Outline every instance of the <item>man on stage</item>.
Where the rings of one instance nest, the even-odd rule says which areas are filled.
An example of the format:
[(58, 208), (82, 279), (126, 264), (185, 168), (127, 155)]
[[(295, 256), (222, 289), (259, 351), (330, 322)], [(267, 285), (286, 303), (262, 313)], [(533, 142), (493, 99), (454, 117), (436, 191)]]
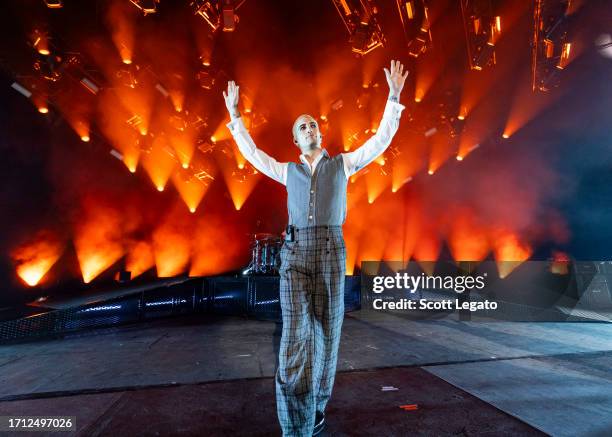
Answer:
[(383, 68), (389, 88), (389, 97), (377, 132), (358, 149), (332, 157), (321, 147), (322, 137), (316, 119), (309, 115), (301, 115), (295, 120), (292, 131), (294, 143), (299, 147), (301, 163), (280, 163), (256, 147), (238, 112), (239, 88), (232, 80), (223, 94), (231, 119), (228, 126), (242, 154), (257, 170), (286, 186), (288, 197), (288, 225), (284, 244), (281, 250), (280, 287), (280, 301), (283, 323), (276, 383), (277, 414), (284, 436), (310, 436), (320, 433), (324, 425), (324, 411), (331, 394), (335, 375), (341, 328), (344, 315), (344, 288), (346, 253), (342, 230), (346, 215), (346, 194), (349, 177), (374, 160), (386, 150), (397, 130), (403, 106), (398, 102), (408, 73), (399, 61), (391, 61), (390, 69)]

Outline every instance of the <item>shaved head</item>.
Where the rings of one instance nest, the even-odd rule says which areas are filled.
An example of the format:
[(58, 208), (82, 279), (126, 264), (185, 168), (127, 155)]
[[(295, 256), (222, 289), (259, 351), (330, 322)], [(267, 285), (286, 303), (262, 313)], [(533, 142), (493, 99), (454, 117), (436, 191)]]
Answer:
[(298, 116), (294, 122), (292, 129), (292, 133), (294, 138), (297, 138), (297, 127), (298, 127), (300, 123), (307, 123), (307, 124), (312, 121), (313, 121), (318, 124), (315, 118), (312, 116), (308, 114), (300, 114), (302, 115)]

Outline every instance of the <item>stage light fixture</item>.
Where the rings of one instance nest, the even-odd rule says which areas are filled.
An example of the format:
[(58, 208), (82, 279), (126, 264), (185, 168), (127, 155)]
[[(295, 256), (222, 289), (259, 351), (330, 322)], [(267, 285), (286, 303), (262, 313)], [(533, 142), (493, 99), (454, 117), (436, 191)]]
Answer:
[(424, 133), (425, 138), (426, 137), (430, 137), (437, 133), (438, 131), (437, 127), (433, 127), (429, 129)]
[(232, 32), (236, 29), (236, 24), (238, 21), (238, 17), (235, 13), (235, 9), (234, 7), (233, 0), (223, 0), (222, 8), (223, 28), (222, 30), (225, 32)]
[(63, 3), (62, 0), (43, 0), (43, 1), (48, 8), (55, 9), (61, 8), (63, 7)]
[(425, 0), (396, 0), (397, 5), (405, 37), (407, 42), (408, 52), (410, 56), (417, 57), (425, 52), (430, 48), (432, 40), (428, 12), (428, 8)]
[(120, 152), (115, 149), (111, 149), (110, 154), (116, 158), (121, 161), (123, 161), (123, 156)]
[(556, 87), (560, 84), (559, 72), (565, 68), (569, 62), (571, 51), (571, 44), (569, 40), (570, 20), (568, 15), (570, 8), (570, 0), (536, 0), (534, 9), (533, 24), (532, 49), (532, 90), (547, 91), (551, 88)]
[[(243, 0), (237, 3), (235, 0), (193, 0), (190, 4), (193, 9), (195, 14), (200, 16), (204, 19), (214, 32), (221, 27), (224, 32), (233, 32), (236, 28), (239, 18), (235, 11), (247, 0)], [(203, 65), (210, 65), (210, 61), (208, 60)]]
[(495, 46), (501, 32), (501, 17), (494, 14), (490, 0), (460, 0), (461, 10), (466, 40), (469, 65), (472, 70), (481, 70), (496, 63)]
[(352, 51), (357, 54), (364, 55), (385, 44), (385, 38), (377, 19), (378, 8), (373, 0), (332, 0), (349, 34), (349, 41), (352, 45)]
[(148, 14), (155, 13), (157, 10), (157, 5), (159, 4), (160, 0), (129, 0), (129, 1), (146, 15)]
[(97, 95), (100, 89), (100, 87), (92, 80), (86, 77), (83, 77), (80, 81), (80, 82), (86, 89), (92, 93), (92, 94)]
[(32, 94), (31, 91), (30, 91), (22, 85), (17, 82), (13, 82), (11, 85), (11, 87), (23, 95), (27, 98), (30, 98)]
[(50, 55), (49, 38), (46, 32), (36, 29), (31, 36), (32, 46), (38, 53), (44, 56)]
[(191, 6), (194, 10), (196, 15), (199, 15), (206, 21), (213, 31), (216, 31), (220, 26), (221, 21), (221, 17), (217, 1), (212, 1), (196, 0), (191, 2)]
[(164, 86), (159, 83), (157, 83), (155, 87), (163, 96), (167, 98), (169, 95), (169, 93)]
[(200, 86), (201, 87), (207, 90), (211, 90), (213, 87), (215, 83), (215, 78), (208, 70), (204, 69), (201, 69), (196, 75), (196, 79), (197, 79)]

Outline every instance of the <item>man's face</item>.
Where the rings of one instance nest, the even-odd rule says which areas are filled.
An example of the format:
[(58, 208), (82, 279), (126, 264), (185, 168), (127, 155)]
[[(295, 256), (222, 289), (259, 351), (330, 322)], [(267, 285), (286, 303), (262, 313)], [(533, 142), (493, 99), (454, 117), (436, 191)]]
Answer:
[(311, 115), (301, 115), (294, 121), (293, 130), (294, 141), (303, 152), (317, 148), (321, 146), (322, 137), (319, 128), (317, 121)]

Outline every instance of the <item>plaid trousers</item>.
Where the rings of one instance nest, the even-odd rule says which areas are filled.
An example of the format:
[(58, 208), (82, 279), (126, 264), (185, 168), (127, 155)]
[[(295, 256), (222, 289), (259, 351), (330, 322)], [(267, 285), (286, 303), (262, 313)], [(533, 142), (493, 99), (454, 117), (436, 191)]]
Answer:
[(346, 252), (341, 226), (318, 226), (296, 229), (294, 242), (284, 242), (281, 250), (280, 287), (280, 301), (282, 313), (282, 335), (279, 353), (279, 365), (275, 377), (277, 412), (283, 436), (312, 436), (316, 411), (323, 412), (331, 394), (335, 376), (341, 329), (344, 315), (344, 291)]

